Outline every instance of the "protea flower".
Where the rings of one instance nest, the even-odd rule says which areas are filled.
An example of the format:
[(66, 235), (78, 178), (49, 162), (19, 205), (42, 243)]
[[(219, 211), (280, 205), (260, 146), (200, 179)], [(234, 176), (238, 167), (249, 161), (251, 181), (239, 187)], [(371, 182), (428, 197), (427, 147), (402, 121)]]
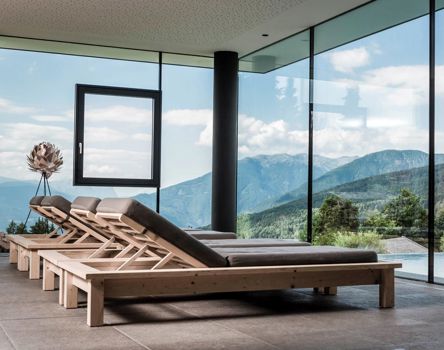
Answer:
[(59, 149), (55, 145), (48, 142), (42, 142), (34, 146), (31, 152), (27, 157), (27, 162), (30, 170), (34, 172), (40, 172), (45, 178), (49, 178), (52, 174), (58, 171), (61, 167), (63, 163), (63, 157)]

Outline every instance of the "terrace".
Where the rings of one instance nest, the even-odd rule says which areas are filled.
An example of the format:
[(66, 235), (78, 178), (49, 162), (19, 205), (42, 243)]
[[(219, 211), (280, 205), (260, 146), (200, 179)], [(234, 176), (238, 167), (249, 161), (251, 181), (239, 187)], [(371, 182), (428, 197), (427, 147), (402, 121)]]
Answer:
[[(4, 0), (0, 5), (0, 290), (0, 348), (44, 348), (48, 337), (55, 348), (77, 348), (74, 339), (84, 337), (83, 347), (209, 348), (213, 347), (313, 348), (442, 348), (439, 309), (443, 302), (444, 264), (444, 45), (444, 0), (332, 0), (170, 1), (166, 2), (93, 0), (88, 2)], [(137, 279), (141, 267), (166, 269), (164, 282), (168, 285), (175, 268), (196, 269), (196, 281), (182, 274), (177, 283), (194, 295), (204, 291), (204, 296), (137, 298), (147, 283), (134, 284), (132, 298), (106, 297), (104, 329), (88, 330), (81, 322), (85, 317), (89, 326), (102, 326), (102, 318), (91, 319), (91, 288), (109, 269)], [(236, 251), (203, 241), (213, 252), (198, 245), (184, 245), (182, 239), (201, 230), (234, 233), (238, 244), (254, 244)], [(128, 198), (164, 217), (163, 230), (117, 203), (117, 207), (103, 205), (103, 198)], [(63, 236), (52, 256), (38, 255), (55, 241), (38, 242), (19, 238), (24, 234), (47, 234), (60, 225)], [(380, 285), (380, 307), (392, 307), (392, 271), (398, 261), (403, 267), (395, 269), (395, 309), (378, 310), (376, 283)], [(71, 288), (56, 295), (47, 271)], [(94, 209), (76, 206), (79, 196), (97, 197)], [(267, 268), (253, 257), (264, 254), (263, 241), (270, 245)], [(63, 255), (59, 250), (87, 247), (95, 252)], [(68, 199), (68, 210), (55, 206), (48, 195)], [(228, 271), (246, 256), (257, 265), (239, 265), (239, 272)], [(308, 242), (308, 261), (296, 256)], [(107, 283), (122, 294), (124, 281)], [(23, 243), (11, 245), (10, 265), (7, 258), (11, 240), (5, 233)], [(34, 195), (45, 195), (45, 201), (29, 204)], [(341, 260), (348, 252), (357, 254), (353, 260)], [(212, 267), (222, 269), (208, 279)], [(292, 289), (264, 293), (264, 289)], [(153, 287), (151, 293), (169, 294)], [(249, 274), (252, 266), (261, 278)], [(69, 332), (82, 334), (68, 340)], [(323, 253), (330, 259), (322, 265)], [(72, 264), (63, 264), (68, 255)], [(173, 238), (162, 231), (175, 232)]]
[(25, 273), (18, 271), (10, 265), (6, 256), (0, 256), (0, 264), (2, 297), (0, 301), (0, 343), (2, 349), (152, 349), (292, 349), (296, 347), (303, 349), (440, 349), (444, 340), (442, 329), (443, 288), (423, 283), (397, 279), (396, 309), (381, 310), (373, 308), (377, 301), (375, 287), (341, 287), (337, 296), (315, 296), (311, 290), (226, 294), (220, 294), (196, 297), (108, 300), (105, 309), (107, 324), (100, 328), (89, 328), (85, 326), (85, 296), (81, 295), (81, 307), (73, 310), (65, 310), (57, 304), (57, 292), (45, 292), (40, 289), (40, 281), (28, 281)]

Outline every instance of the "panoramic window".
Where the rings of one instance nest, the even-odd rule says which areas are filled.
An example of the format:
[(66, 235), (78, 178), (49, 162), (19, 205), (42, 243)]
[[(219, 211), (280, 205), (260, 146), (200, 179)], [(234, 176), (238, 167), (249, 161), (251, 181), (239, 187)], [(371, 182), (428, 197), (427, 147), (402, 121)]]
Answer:
[(76, 144), (74, 178), (76, 185), (97, 185), (146, 186), (155, 187), (159, 186), (159, 165), (160, 113), (160, 91), (85, 85), (76, 85)]
[[(212, 120), (213, 98), (213, 70), (211, 69), (171, 65), (163, 65), (162, 72), (162, 151), (160, 209), (160, 213), (179, 226), (186, 228), (194, 228), (206, 226), (211, 223), (211, 186), (212, 150)], [(150, 198), (154, 198), (152, 194)]]
[[(76, 84), (87, 84), (126, 87), (154, 90), (158, 89), (158, 63), (149, 63), (43, 53), (5, 49), (0, 49), (0, 74), (2, 78), (0, 84), (0, 161), (2, 168), (0, 179), (0, 230), (4, 231), (12, 220), (16, 223), (24, 222), (27, 216), (29, 199), (35, 194), (39, 178), (37, 174), (27, 170), (26, 156), (36, 144), (45, 141), (55, 144), (62, 152), (64, 163), (59, 172), (52, 175), (48, 180), (52, 194), (60, 194), (71, 200), (80, 195), (103, 197), (134, 196), (141, 194), (142, 199), (150, 189), (137, 188), (73, 186), (74, 112)], [(111, 149), (110, 143), (102, 137), (101, 149), (106, 151)], [(38, 217), (32, 213), (27, 225), (29, 231)], [(119, 144), (116, 140), (112, 145), (114, 151), (119, 152)], [(108, 105), (104, 115), (112, 115), (112, 108)], [(98, 147), (100, 134), (97, 134), (95, 141)], [(104, 176), (107, 169), (103, 168), (100, 176)], [(99, 162), (104, 162), (105, 156), (100, 156)], [(107, 163), (110, 167), (122, 165)], [(117, 130), (131, 132), (135, 130)], [(132, 134), (136, 137), (138, 132)]]
[[(427, 254), (428, 146), (428, 16), (424, 16), (383, 31), (321, 53), (315, 56), (314, 106), (314, 155), (335, 159), (338, 163), (337, 167), (313, 181), (313, 238), (315, 244), (328, 244), (352, 247), (372, 248), (379, 252), (383, 258), (403, 260), (403, 267), (400, 273), (415, 277), (427, 275)], [(318, 35), (326, 35), (323, 27), (315, 31), (315, 43)]]
[[(291, 45), (284, 41), (267, 48), (265, 53), (261, 51), (241, 59), (240, 67), (248, 71), (240, 73), (239, 79), (238, 174), (237, 185), (238, 233), (240, 237), (251, 238), (305, 238), (306, 215), (307, 211), (308, 141), (309, 62), (307, 58), (309, 51), (309, 36), (307, 31), (288, 39)], [(320, 175), (331, 166), (328, 159), (320, 160), (315, 165), (315, 174)]]

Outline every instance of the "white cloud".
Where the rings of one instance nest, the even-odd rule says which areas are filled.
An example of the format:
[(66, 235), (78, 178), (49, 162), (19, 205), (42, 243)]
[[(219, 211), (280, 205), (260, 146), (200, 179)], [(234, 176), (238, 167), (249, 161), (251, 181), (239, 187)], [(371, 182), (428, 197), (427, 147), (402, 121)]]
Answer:
[(176, 109), (174, 110), (169, 110), (163, 114), (163, 121), (171, 125), (184, 126), (206, 126), (210, 123), (212, 119), (213, 111), (209, 109)]
[(10, 113), (15, 114), (23, 114), (35, 112), (34, 108), (19, 106), (15, 104), (11, 101), (3, 98), (0, 98), (0, 112)]
[(32, 118), (31, 119), (42, 122), (63, 122), (67, 120), (67, 118), (66, 116), (56, 115), (34, 115), (30, 117)]
[(85, 111), (85, 116), (89, 121), (96, 122), (102, 122), (107, 121), (129, 123), (146, 123), (152, 121), (152, 111), (146, 107), (146, 109), (142, 108), (132, 107), (121, 105), (115, 105), (110, 107), (102, 108), (90, 108)]
[(36, 144), (43, 141), (54, 143), (60, 148), (67, 147), (71, 147), (72, 144), (73, 134), (72, 130), (58, 126), (44, 125), (39, 125), (28, 123), (2, 123), (0, 126), (0, 150), (5, 151), (21, 151), (27, 152)]
[(147, 133), (137, 133), (131, 136), (135, 140), (139, 141), (150, 142), (151, 140), (151, 134)]
[(85, 130), (85, 144), (94, 144), (100, 142), (115, 142), (124, 140), (127, 138), (127, 134), (121, 132), (117, 130), (106, 127), (86, 127)]
[(344, 73), (353, 73), (354, 69), (368, 65), (370, 62), (370, 55), (368, 51), (364, 46), (359, 48), (350, 49), (348, 50), (336, 51), (330, 54), (330, 61), (333, 66), (335, 70)]
[(150, 177), (151, 171), (150, 154), (146, 151), (142, 152), (119, 149), (105, 149), (89, 148), (87, 152), (84, 152), (85, 176), (98, 177), (104, 176), (122, 178), (146, 178)]
[(279, 100), (281, 100), (285, 98), (287, 88), (288, 88), (289, 81), (289, 77), (281, 76), (276, 76), (275, 81), (275, 88), (277, 92), (276, 98)]
[(306, 152), (308, 132), (307, 130), (292, 130), (285, 121), (279, 120), (268, 123), (246, 115), (239, 115), (239, 150), (240, 156), (250, 156), (260, 154), (268, 154), (287, 153), (292, 154)]

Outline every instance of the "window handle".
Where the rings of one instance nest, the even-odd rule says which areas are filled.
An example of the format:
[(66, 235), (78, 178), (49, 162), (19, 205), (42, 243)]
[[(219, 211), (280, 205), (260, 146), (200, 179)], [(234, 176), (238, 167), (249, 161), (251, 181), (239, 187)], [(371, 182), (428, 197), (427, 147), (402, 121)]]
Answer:
[(78, 145), (79, 149), (79, 154), (82, 154), (83, 148), (83, 146), (81, 142), (80, 141)]

